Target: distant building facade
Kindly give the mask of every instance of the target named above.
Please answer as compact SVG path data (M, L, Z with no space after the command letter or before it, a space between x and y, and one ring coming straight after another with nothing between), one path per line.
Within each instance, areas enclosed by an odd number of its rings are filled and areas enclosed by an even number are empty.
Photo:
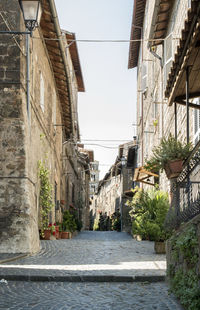
M96 193L98 189L99 181L99 162L97 161L92 161L94 162L90 162L90 185L89 183L90 189L90 198L94 198L93 197Z
M126 204L127 200L132 197L132 189L135 185L133 181L134 172L136 167L137 159L137 145L136 140L127 143L119 146L119 153L117 157L115 162L106 174L103 180L100 181L96 195L93 197L92 204L90 207L91 225L91 230L96 218L98 220L101 213L111 217L114 212L120 212L121 216L121 230L129 232L131 231L131 224L129 212L130 210Z

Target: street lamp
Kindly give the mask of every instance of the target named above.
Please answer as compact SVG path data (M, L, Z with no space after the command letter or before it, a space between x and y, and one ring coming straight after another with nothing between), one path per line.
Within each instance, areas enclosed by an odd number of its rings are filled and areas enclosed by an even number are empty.
M42 13L42 9L40 1L36 0L28 1L30 0L18 0L19 2L20 7L22 11L24 20L25 26L28 31L12 31L8 30L4 31L0 31L0 34L11 34L9 35L16 34L23 34L32 35L32 31L39 25Z
M19 4L22 11L25 25L26 29L28 29L31 34L33 30L39 25L42 13L42 10L40 1L36 1L32 0L33 1L23 0L19 0Z

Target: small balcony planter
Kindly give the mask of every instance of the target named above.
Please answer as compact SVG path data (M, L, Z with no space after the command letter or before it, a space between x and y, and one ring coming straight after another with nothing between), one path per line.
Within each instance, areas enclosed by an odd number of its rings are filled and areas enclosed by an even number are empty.
M160 169L161 171L165 170L166 174L169 179L176 178L181 172L183 168L183 163L189 156L192 150L192 144L190 143L183 143L179 141L173 136L170 134L168 138L162 138L159 145L154 147L152 151L152 156L147 160L145 165L145 169L150 171L154 171L158 172Z
M166 173L168 179L177 178L181 172L183 168L183 161L182 159L178 159L176 160L172 160L167 162L167 164L166 164L164 169Z

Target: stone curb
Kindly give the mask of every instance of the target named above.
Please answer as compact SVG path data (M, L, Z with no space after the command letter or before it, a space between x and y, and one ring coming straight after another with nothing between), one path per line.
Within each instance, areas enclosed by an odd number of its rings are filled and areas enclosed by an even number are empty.
M121 276L105 275L91 276L87 275L79 276L57 276L35 275L1 275L0 273L0 279L3 279L9 281L21 281L42 282L128 282L126 283L135 282L150 282L148 283L157 282L162 282L166 280L166 276L154 276L156 275L148 276Z
M25 258L31 255L29 254L21 254L23 255L19 255L14 257L4 259L0 259L0 264L3 264L9 262L15 261L19 259Z

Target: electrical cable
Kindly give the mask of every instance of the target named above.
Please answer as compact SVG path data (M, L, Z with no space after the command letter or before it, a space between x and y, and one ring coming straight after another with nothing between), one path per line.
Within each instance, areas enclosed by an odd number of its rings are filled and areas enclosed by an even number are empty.
M87 39L79 39L73 40L68 39L67 41L71 43L69 45L70 45L75 42L86 43L122 43L139 42L145 42L143 41L152 42L159 41L163 41L166 39L139 39L129 40L113 40L109 39L107 40ZM62 39L59 39L43 37L44 40L49 41L59 41ZM39 37L33 36L32 39L41 39L41 37Z
M81 139L81 141L88 141L103 142L133 142L130 140L125 140L127 139L121 140L116 140L112 139L114 140L108 139Z
M98 144L93 143L89 144L91 143L87 144L84 145L89 145L98 146L103 148L112 149L118 149L118 147L114 147L106 146Z

